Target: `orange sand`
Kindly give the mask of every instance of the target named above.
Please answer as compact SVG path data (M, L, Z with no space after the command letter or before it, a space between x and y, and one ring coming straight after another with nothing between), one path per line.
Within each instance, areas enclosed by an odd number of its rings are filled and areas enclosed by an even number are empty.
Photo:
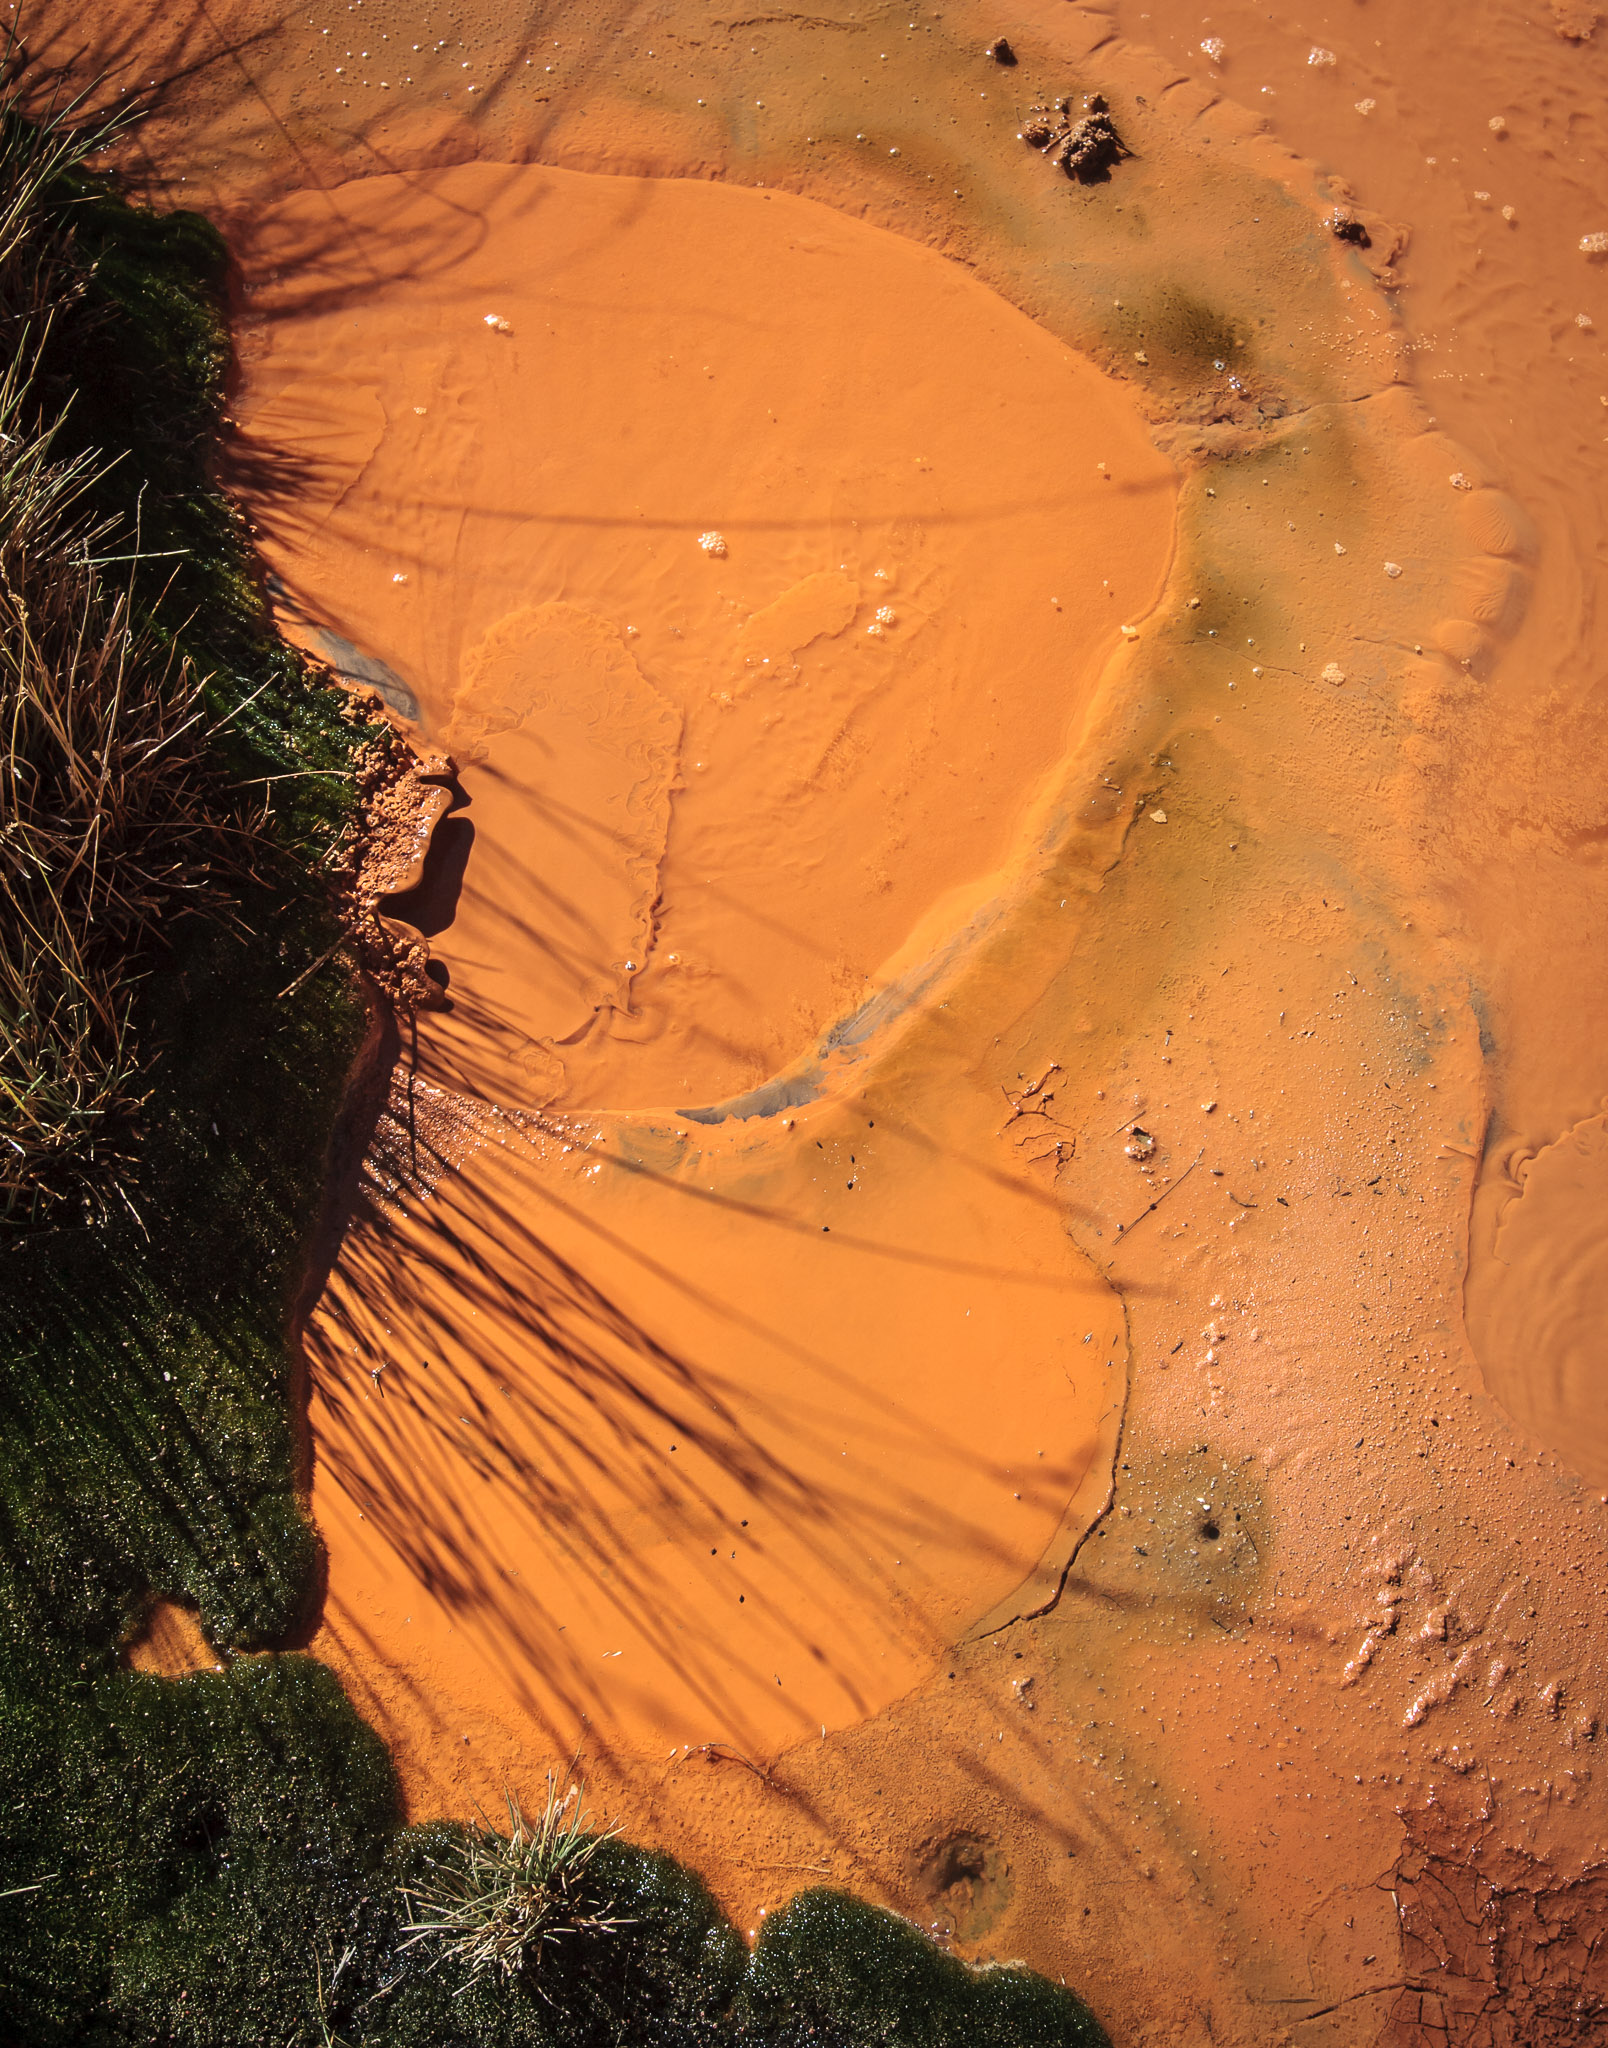
M249 0L190 14L122 0L141 59L207 57L144 138L174 192L217 206L241 261L241 482L295 604L464 755L463 795L416 898L458 1007L407 1044L310 1339L315 1509L330 1549L324 1654L393 1744L413 1811L465 1813L578 1754L598 1801L702 1870L742 1923L823 1875L1080 1984L1123 2044L1468 2044L1608 2041L1598 1744L1608 1701L1597 1361L1603 1014L1602 269L1577 244L1608 225L1601 144L1608 37L1587 6L1337 10L1311 18L1170 4L728 20L676 5L594 21L468 6L449 37L410 0L276 26ZM1106 184L1074 187L1016 140L1032 100L1102 90L1134 152ZM731 291L723 353L679 342L712 301L662 285L722 272L709 252L736 219L767 221ZM563 191L619 210L585 251L523 197ZM682 266L635 219L692 192L703 256ZM832 246L814 291L785 283L808 258L768 224L797 215ZM765 1119L684 1114L760 1086ZM544 332L558 262L588 279ZM1014 552L941 507L1011 523ZM1361 217L1366 248L1331 234L1337 204ZM1004 26L1021 64L984 58Z

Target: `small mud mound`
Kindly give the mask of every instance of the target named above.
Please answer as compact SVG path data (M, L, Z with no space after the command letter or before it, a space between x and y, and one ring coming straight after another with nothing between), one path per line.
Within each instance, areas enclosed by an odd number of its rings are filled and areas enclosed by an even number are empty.
M927 1845L921 1854L917 1884L921 1895L930 1902L938 1930L964 1942L976 1941L990 1934L1010 1904L1015 1890L1011 1866L999 1844L985 1835L958 1829Z

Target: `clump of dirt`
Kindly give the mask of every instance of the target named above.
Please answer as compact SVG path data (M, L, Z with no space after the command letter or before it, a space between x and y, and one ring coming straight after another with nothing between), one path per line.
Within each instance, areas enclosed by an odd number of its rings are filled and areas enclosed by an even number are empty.
M1132 154L1117 132L1105 97L1097 93L1085 96L1082 115L1074 115L1072 96L1061 97L1049 109L1038 105L1029 110L1020 138L1056 163L1069 177L1086 184L1107 178L1115 165Z
M1371 247L1371 238L1365 223L1354 214L1342 208L1337 208L1328 221L1331 234L1338 240L1363 249Z
M1590 0L1551 0L1551 13L1557 34L1568 41L1583 42L1590 40L1601 19L1601 10Z
M420 755L387 719L382 699L370 690L349 691L343 718L372 727L372 735L356 752L352 769L358 801L358 818L340 844L336 869L343 934L358 965L397 1008L408 1013L443 1008L446 1000L441 982L431 975L429 942L413 927L382 912L383 902L413 889L420 879L435 828L450 807L453 764L445 755Z

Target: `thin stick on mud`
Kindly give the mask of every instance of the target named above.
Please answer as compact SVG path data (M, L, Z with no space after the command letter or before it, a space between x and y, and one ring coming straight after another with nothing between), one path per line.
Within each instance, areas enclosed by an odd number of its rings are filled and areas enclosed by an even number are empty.
M1118 1225L1116 1235L1119 1239L1130 1233L1141 1222L1158 1208L1189 1176L1199 1164L1204 1155L1204 1147L1174 1182L1152 1201L1144 1211L1130 1223Z

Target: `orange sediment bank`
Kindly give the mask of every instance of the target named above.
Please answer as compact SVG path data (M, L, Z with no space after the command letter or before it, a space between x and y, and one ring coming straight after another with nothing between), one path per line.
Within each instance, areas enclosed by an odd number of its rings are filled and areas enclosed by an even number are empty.
M241 269L236 466L293 631L456 757L459 784L404 913L427 935L452 1007L411 1027L308 1341L316 1516L330 1556L321 1653L392 1744L414 1813L468 1813L578 1756L598 1802L699 1868L742 1922L825 1876L1083 1986L1118 2040L1333 2043L1601 2039L1598 1743L1608 1705L1597 1313L1604 1186L1598 667L1602 272L1579 242L1608 223L1592 152L1608 38L1580 9L1293 22L1254 12L1023 6L1001 67L986 19L546 22L469 14L448 40L407 0L367 0L362 39L225 14L230 63L194 72L150 152L227 218ZM1097 89L1132 152L1103 184L1074 185L1018 140L1028 106ZM202 55L211 27L169 14L162 46Z

